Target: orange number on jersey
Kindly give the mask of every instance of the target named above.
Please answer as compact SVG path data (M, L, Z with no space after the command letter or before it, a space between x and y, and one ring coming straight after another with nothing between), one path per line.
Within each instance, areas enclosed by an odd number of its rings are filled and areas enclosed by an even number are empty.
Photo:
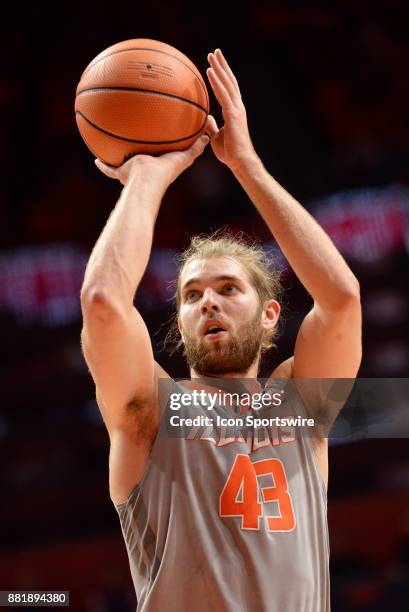
M262 515L262 505L258 501L258 486L256 473L248 455L237 455L231 471L220 497L220 516L242 516L242 529L259 529L259 519ZM237 501L240 493L242 501Z
M249 455L242 455L238 454L222 492L220 496L219 513L221 517L242 516L241 529L259 529L259 520L263 513L262 505L259 501L259 489L260 487L264 502L277 501L280 515L276 517L266 517L267 526L269 531L292 531L295 526L295 519L292 502L288 489L288 485L282 462L278 459L270 459L258 461L252 464ZM257 476L271 475L275 486L259 487Z
M282 462L278 459L270 459L258 461L253 464L256 475L258 476L271 474L274 482L274 486L266 487L261 488L263 499L266 502L277 501L280 514L278 517L266 517L267 526L269 531L292 531L295 526L295 518L293 510L292 501L288 489L288 484Z

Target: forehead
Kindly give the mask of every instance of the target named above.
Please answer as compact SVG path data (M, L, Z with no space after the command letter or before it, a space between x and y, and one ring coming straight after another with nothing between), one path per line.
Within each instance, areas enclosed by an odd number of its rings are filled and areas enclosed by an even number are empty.
M225 276L234 276L245 282L250 283L250 280L247 272L242 264L236 260L228 257L213 257L215 258L199 259L192 260L188 263L183 270L180 279L180 285L182 286L192 278L198 279L202 281L211 280L216 277Z

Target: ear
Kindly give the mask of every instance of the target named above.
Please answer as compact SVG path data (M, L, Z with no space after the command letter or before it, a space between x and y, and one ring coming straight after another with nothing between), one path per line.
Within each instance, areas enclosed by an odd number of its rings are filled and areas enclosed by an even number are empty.
M179 314L177 317L177 324L182 340L183 343L184 341L183 328L181 320Z
M275 327L278 321L280 315L281 309L280 305L277 300L272 299L264 302L262 314L262 325L265 331L269 331Z

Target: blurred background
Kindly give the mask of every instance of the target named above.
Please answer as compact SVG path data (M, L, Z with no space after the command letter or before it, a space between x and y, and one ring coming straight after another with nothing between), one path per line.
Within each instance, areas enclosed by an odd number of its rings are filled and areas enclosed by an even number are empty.
M2 347L0 433L1 488L0 590L69 589L72 609L93 612L130 611L136 606L119 520L108 493L108 439L95 402L94 387L80 350L81 316L79 294L88 257L120 193L120 185L100 174L77 129L73 109L76 85L84 68L100 51L121 40L144 37L157 39L179 48L205 73L207 52L221 47L239 79L254 145L269 171L318 219L337 245L361 283L364 318L364 353L360 377L406 378L409 368L408 254L409 250L409 44L407 3L390 0L335 0L331 2L252 1L237 6L213 2L186 4L178 0L171 3L55 4L46 10L41 4L3 3L0 102L3 117L0 165L3 173L0 248L0 330ZM331 544L332 610L373 612L409 609L409 456L406 438L382 439L332 441L330 448L329 520ZM171 375L181 377L188 373L182 359L162 352L163 326L173 311L171 283L175 276L174 256L188 244L190 234L211 231L225 224L259 239L275 254L284 271L286 322L278 349L271 359L272 367L292 354L297 329L311 301L278 252L269 232L229 171L214 159L209 147L203 157L173 184L166 195L157 222L152 257L136 301L152 335L156 358ZM220 112L212 95L211 111L221 124Z

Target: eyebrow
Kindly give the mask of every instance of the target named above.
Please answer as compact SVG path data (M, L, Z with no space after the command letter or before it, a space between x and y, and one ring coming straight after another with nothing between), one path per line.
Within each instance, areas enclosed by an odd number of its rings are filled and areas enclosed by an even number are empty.
M234 275L220 275L214 278L215 281L226 281L241 282L240 278ZM192 277L194 278L191 278L184 284L182 288L182 292L183 292L190 286L195 283L200 283L201 279L197 277Z

